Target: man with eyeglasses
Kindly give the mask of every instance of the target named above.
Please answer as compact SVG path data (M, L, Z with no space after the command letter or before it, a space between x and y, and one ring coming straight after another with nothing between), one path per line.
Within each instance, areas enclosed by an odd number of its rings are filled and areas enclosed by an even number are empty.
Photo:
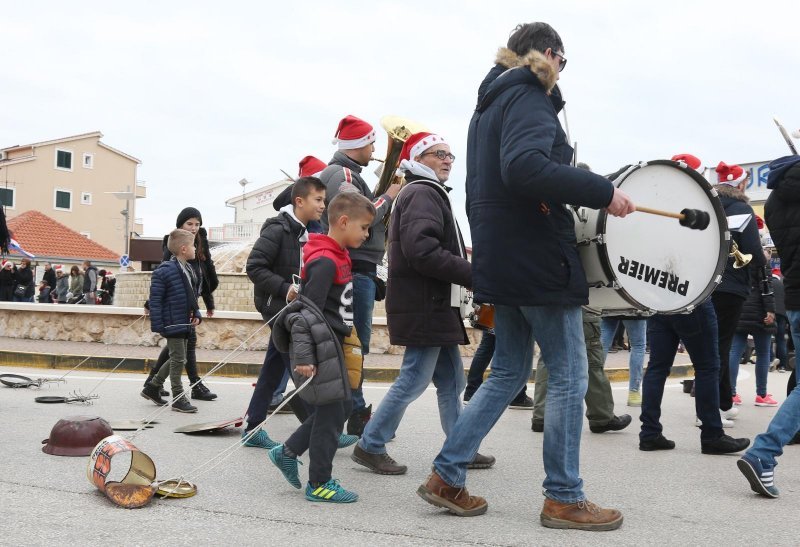
M448 195L449 188L445 186L455 159L448 144L441 136L425 132L412 135L402 148L400 168L405 172L407 183L394 202L388 242L389 256L388 285L386 307L390 343L406 347L399 375L366 426L352 456L353 460L378 474L395 475L405 474L407 467L393 460L386 451L386 443L391 440L408 406L421 395L432 381L436 387L440 421L445 434L449 435L462 410L460 397L466 383L459 346L469 343L464 325L457 295L461 287L471 287L471 269ZM477 454L477 449L467 466L473 469L491 467L495 461L494 457Z
M588 367L580 306L588 304L588 287L576 246L573 216L566 204L607 209L610 214L622 217L636 210L630 198L602 176L570 166L574 154L556 115L564 107L556 83L565 63L563 42L557 32L544 22L517 26L479 89L478 103L469 126L466 188L468 213L473 243L472 280L476 302L495 304L496 351L491 375L478 389L454 425L434 463L434 471L417 492L426 501L461 516L481 515L489 508L485 499L470 495L465 487L467 467L481 442L528 379L532 369L534 338L540 346L549 371L543 446L545 501L539 519L545 527L593 530L618 529L623 519L620 511L600 508L586 499L579 470L580 441Z

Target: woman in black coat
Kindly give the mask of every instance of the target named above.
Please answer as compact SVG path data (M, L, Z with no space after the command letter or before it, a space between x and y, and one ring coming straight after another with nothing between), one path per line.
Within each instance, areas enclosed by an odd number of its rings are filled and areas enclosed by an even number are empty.
M196 208L188 207L179 212L176 222L176 227L195 233L196 258L188 262L200 282L200 295L205 303L207 319L213 317L215 308L213 294L218 285L218 279L215 267L210 255L210 251L206 231L202 226L202 215ZM191 384L195 384L191 394L193 400L215 400L218 396L213 393L201 382L197 369L195 348L197 340L195 328L192 327L188 337L186 371ZM169 356L168 348L164 347L156 364L150 372L147 382L153 377L167 360ZM164 235L163 243L164 261L170 260L173 256L167 248L168 235Z
M740 317L733 340L730 355L730 375L734 404L741 404L741 399L736 392L736 384L739 366L740 358L747 343L748 334L753 336L756 355L756 391L755 406L777 406L778 404L767 391L767 381L770 364L770 351L772 335L776 333L775 318L775 302L771 284L771 275L765 267L750 265L751 288Z
M16 284L16 278L14 270L14 266L12 262L4 259L0 268L0 302L9 302L13 301L13 295Z
M16 282L14 290L15 291L13 299L14 302L33 302L35 290L35 286L33 274L31 267L31 261L27 258L23 258L15 271L15 276ZM16 290L18 286L25 286L24 294L21 296L16 295Z

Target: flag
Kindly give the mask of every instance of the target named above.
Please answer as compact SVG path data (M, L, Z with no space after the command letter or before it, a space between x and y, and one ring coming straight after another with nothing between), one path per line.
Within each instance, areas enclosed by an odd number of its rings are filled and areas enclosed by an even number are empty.
M29 258L35 258L35 255L24 250L14 238L10 238L9 247L9 251L16 252L25 256Z

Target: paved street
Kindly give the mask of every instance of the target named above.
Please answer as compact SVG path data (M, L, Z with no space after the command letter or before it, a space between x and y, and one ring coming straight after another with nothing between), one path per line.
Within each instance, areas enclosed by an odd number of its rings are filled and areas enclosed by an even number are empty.
M72 544L76 545L168 543L178 545L219 544L269 545L323 542L327 545L528 545L756 544L798 544L793 524L800 495L800 447L788 447L777 469L777 484L783 495L778 501L755 497L735 466L736 456L701 456L692 403L675 378L668 383L664 406L665 434L678 443L672 452L646 453L637 450L637 421L625 432L594 435L584 426L581 468L590 500L622 509L626 520L620 531L603 533L547 530L539 525L542 435L530 431L530 412L511 410L505 413L480 450L498 457L495 469L470 472L469 491L488 498L489 513L475 518L457 518L426 504L415 494L442 442L434 391L430 389L408 411L389 452L399 461L409 465L409 474L398 477L375 476L349 460L350 448L340 451L334 462L334 475L360 495L359 503L338 506L312 504L286 483L261 449L243 448L209 474L198 479L198 494L190 499L156 500L142 510L118 509L86 480L87 458L56 457L41 453L41 442L59 418L72 415L99 415L109 420L142 418L157 408L137 395L144 375L114 373L98 390L100 397L93 406L35 404L37 394L64 395L76 390L87 394L105 374L87 371L70 374L68 383L37 390L0 388L0 469L0 502L5 523L0 545ZM172 433L176 426L240 416L247 403L252 379L219 379L207 383L221 397L215 402L196 402L201 411L191 416L165 411L154 429L143 432L133 442L154 460L160 478L183 474L238 440L238 432L199 437ZM753 365L743 366L740 390L745 401L733 435L751 437L764 429L775 410L754 407ZM292 415L278 415L267 425L272 438L284 439L298 423ZM787 374L770 373L770 392L783 401ZM627 384L613 384L618 414L633 410L625 407ZM387 385L367 384L366 399L376 404L385 393ZM1 373L16 372L36 377L64 371L2 368Z

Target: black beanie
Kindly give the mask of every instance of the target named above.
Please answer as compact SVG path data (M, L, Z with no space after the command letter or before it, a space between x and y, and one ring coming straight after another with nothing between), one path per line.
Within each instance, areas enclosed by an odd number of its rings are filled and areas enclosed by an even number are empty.
M201 214L199 210L193 207L185 207L179 214L177 218L176 224L176 228L181 228L184 223L188 220L192 218L197 218L202 226L202 218Z

